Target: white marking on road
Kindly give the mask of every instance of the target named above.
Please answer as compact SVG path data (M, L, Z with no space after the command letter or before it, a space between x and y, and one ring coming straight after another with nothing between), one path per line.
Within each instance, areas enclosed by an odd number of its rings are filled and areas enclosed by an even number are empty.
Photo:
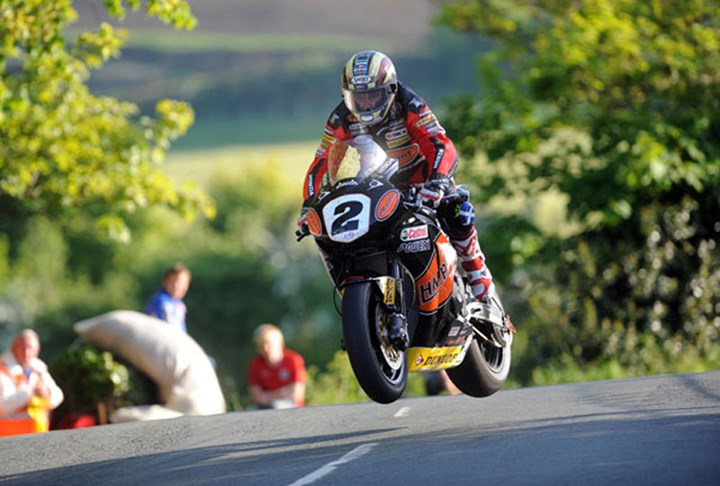
M394 414L394 418L398 418L407 416L411 408L412 407L402 407Z
M368 443L357 447L337 460L331 462L317 470L292 483L290 486L302 486L311 484L334 471L338 466L349 462L359 458L367 453L379 443Z

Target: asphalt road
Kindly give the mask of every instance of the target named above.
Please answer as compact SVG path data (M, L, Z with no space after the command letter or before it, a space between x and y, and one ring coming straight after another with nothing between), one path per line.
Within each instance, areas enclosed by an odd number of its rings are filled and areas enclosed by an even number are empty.
M47 485L191 485L200 484L277 485L444 484L513 484L584 485L589 484L720 485L720 371L501 391L487 399L453 396L404 399L389 405L369 403L274 411L242 412L141 423L123 424L0 439L0 484Z

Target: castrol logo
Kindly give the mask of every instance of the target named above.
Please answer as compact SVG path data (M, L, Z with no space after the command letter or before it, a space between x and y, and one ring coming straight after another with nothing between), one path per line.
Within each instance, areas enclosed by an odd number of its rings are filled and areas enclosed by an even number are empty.
M428 225L423 225L421 226L406 228L401 231L400 237L401 241L412 241L422 239L428 237Z

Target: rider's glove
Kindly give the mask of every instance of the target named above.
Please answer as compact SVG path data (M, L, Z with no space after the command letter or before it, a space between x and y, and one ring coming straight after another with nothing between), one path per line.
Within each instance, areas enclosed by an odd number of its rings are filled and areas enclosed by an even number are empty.
M300 216L297 221L297 225L296 229L295 234L298 240L302 239L309 234L309 230L308 226L307 219L308 208L303 207Z
M438 175L433 175L423 186L418 194L418 196L424 205L437 208L446 192L448 192L452 187L450 179L446 176Z

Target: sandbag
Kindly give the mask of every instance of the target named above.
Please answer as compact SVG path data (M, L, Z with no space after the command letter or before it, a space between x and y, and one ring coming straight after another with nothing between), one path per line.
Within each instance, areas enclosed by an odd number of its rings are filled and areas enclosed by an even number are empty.
M157 418L161 415L174 416L173 412L184 415L207 415L225 412L225 401L213 366L205 352L191 336L159 319L135 311L119 310L75 323L74 328L84 341L110 352L126 361L145 374L156 383L160 402L169 412L162 414L155 413L141 414L141 408L125 415L117 414L121 421L127 421L129 416L139 420ZM152 411L157 412L156 406Z

